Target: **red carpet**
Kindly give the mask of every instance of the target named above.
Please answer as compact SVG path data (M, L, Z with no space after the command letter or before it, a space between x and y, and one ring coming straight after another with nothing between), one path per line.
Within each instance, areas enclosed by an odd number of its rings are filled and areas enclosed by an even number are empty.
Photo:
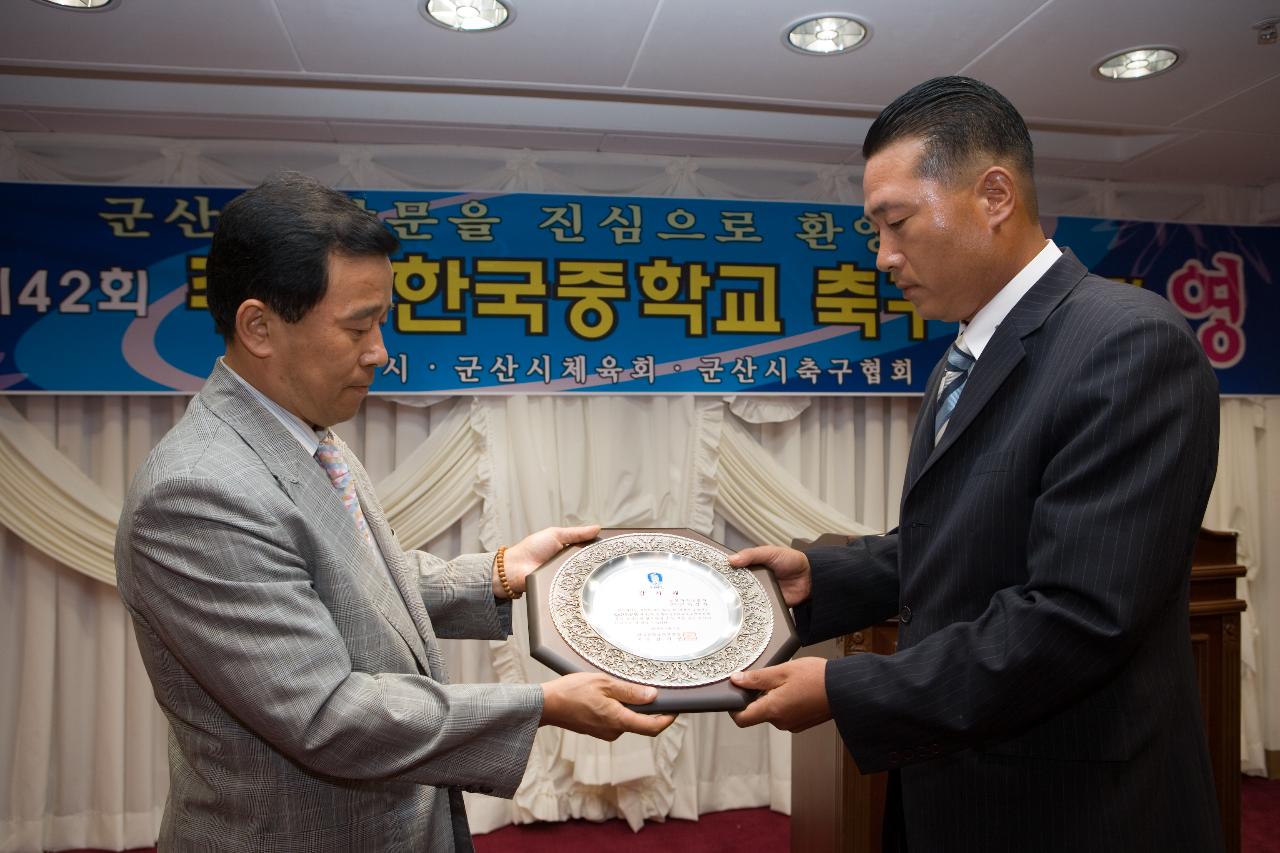
M633 833L623 820L614 820L601 823L578 821L511 826L475 838L476 853L569 853L580 850L631 853L733 853L745 849L757 853L782 853L789 850L789 817L761 808L703 814L698 821L670 820L664 823L648 822L639 833ZM1267 780L1245 776L1242 780L1242 853L1280 853L1280 780ZM129 853L155 853L149 847ZM71 853L106 853L102 851L67 851Z
M565 853L572 850L632 853L732 853L748 849L756 853L784 853L789 850L789 817L764 808L735 810L703 814L698 821L668 820L664 823L648 821L638 833L633 833L625 821L618 819L599 823L577 820L560 823L539 823L507 827L473 838L477 853Z
M1243 775L1241 785L1241 853L1280 853L1280 780L1269 780Z

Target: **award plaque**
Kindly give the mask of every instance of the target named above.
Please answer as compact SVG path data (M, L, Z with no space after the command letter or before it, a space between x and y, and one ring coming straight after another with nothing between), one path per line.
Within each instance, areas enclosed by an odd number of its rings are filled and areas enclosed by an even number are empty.
M739 569L728 565L729 549L687 529L606 529L594 541L570 546L526 578L531 656L562 674L599 670L621 679L657 687L660 693L654 703L633 707L644 712L735 710L745 707L752 695L727 681L732 672L773 665L791 657L799 646L793 621L771 572L764 568Z

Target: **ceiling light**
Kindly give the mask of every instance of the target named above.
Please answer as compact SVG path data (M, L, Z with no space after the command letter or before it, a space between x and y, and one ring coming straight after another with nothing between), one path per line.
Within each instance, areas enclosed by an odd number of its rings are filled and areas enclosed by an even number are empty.
M453 30L474 31L494 29L508 22L512 14L510 8L499 0L428 0L420 10L432 22Z
M836 16L822 16L801 21L790 27L784 34L784 44L798 51L808 54L828 55L846 52L864 43L869 33L867 27L855 19Z
M1110 56L1099 64L1095 70L1097 74L1107 79L1118 80L1129 80L1147 77L1167 71L1180 59L1180 55L1170 48L1154 47L1133 49Z
M100 10L106 7L114 2L114 0L39 0L44 4L81 11Z
M1280 18L1273 18L1260 21L1251 26L1257 31L1257 43L1260 45L1269 46L1280 43Z

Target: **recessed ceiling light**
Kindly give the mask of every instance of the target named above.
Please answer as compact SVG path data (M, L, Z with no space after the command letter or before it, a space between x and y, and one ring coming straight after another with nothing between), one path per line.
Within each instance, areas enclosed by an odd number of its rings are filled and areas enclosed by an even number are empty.
M494 29L508 22L512 14L510 8L499 0L429 0L421 8L424 15L432 22L453 30L474 31Z
M1167 71L1180 59L1180 55L1173 49L1160 47L1134 48L1111 56L1099 64L1095 70L1097 74L1107 79L1118 80L1128 80L1144 78Z
M1252 25L1252 28L1257 31L1257 44L1265 46L1272 46L1280 42L1280 18L1270 18L1258 22Z
M798 51L808 54L828 55L846 52L862 44L870 33L863 23L851 18L838 16L821 16L814 18L806 19L791 26L784 34L784 44Z
M113 4L115 0L39 0L42 4L82 11L101 10L108 6Z

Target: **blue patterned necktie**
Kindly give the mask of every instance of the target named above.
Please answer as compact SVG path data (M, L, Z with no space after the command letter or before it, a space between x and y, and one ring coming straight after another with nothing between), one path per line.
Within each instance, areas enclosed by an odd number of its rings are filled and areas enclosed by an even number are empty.
M974 356L964 347L961 336L950 345L946 357L946 370L941 385L937 410L935 416L935 445L940 441L949 419L957 404L968 376L975 362Z
M338 492L345 508L352 517L357 531L368 545L372 542L371 536L356 493L352 476L333 433L329 431L320 443L315 456L328 475L334 487Z

